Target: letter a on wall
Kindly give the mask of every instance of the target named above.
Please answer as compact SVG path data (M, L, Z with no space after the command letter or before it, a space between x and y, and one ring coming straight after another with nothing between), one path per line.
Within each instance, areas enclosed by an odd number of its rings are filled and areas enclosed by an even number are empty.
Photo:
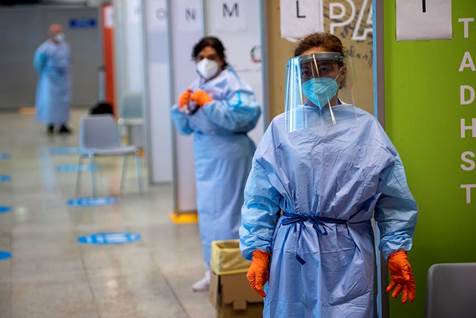
M218 1L214 0L215 1L209 1L209 5L211 6L211 13L214 17L214 21L215 25L212 28L217 29L224 31L232 32L243 31L247 29L247 10L245 1L241 0L222 0Z
M323 4L322 0L280 0L281 9L280 7L281 21L281 36L291 41L296 41L311 33L324 31Z

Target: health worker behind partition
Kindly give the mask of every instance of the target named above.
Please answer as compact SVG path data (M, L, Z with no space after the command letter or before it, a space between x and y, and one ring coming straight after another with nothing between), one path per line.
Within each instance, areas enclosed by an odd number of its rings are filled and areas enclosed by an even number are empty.
M259 118L261 111L252 88L240 78L232 66L226 62L225 49L221 41L214 37L204 37L193 48L192 57L196 65L197 77L189 87L185 89L172 109L172 117L179 132L186 135L193 134L198 214L203 256L207 269L203 278L193 285L193 290L198 291L208 290L210 279L209 267L212 240L238 239L238 234L244 187L251 166L251 162L255 149L255 143L246 134L254 128Z

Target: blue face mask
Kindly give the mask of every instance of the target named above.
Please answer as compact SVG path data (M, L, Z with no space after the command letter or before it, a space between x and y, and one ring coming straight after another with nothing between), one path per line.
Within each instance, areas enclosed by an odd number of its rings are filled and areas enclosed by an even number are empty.
M315 105L321 108L321 109L328 104L329 101L337 94L339 87L336 80L330 77L320 77L318 78L313 78L303 83L302 87L304 96L308 99Z

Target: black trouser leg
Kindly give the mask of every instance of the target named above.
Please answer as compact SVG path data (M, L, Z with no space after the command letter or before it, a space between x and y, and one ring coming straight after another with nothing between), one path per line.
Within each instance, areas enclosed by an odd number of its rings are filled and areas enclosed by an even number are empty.
M54 133L54 126L53 124L49 124L47 127L47 132L50 136L51 135Z

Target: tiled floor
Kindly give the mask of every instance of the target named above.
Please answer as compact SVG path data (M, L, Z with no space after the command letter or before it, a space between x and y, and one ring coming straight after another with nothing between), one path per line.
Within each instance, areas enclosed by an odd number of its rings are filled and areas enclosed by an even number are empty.
M202 263L197 225L174 225L167 219L172 207L172 188L166 185L147 188L144 194L139 194L132 159L126 184L125 194L121 196L117 205L98 207L68 207L67 200L74 196L75 173L62 173L57 171L57 165L64 163L77 163L75 155L51 155L50 147L76 146L77 134L70 137L46 137L45 128L36 123L33 116L5 113L0 113L0 152L9 152L12 159L0 162L0 174L12 175L12 182L0 184L0 205L10 205L14 207L13 213L0 214L0 250L9 251L14 255L11 259L0 261L0 318L55 318L162 317L214 317L215 313L208 301L208 293L192 293L191 286L196 279L200 278L204 268ZM141 233L142 241L126 245L106 246L77 245L77 237L95 232L126 231ZM118 194L121 159L101 159L100 164L99 190L102 195ZM77 124L82 111L74 111L73 116L73 127L77 133ZM84 195L90 194L89 181L85 172L83 186Z

